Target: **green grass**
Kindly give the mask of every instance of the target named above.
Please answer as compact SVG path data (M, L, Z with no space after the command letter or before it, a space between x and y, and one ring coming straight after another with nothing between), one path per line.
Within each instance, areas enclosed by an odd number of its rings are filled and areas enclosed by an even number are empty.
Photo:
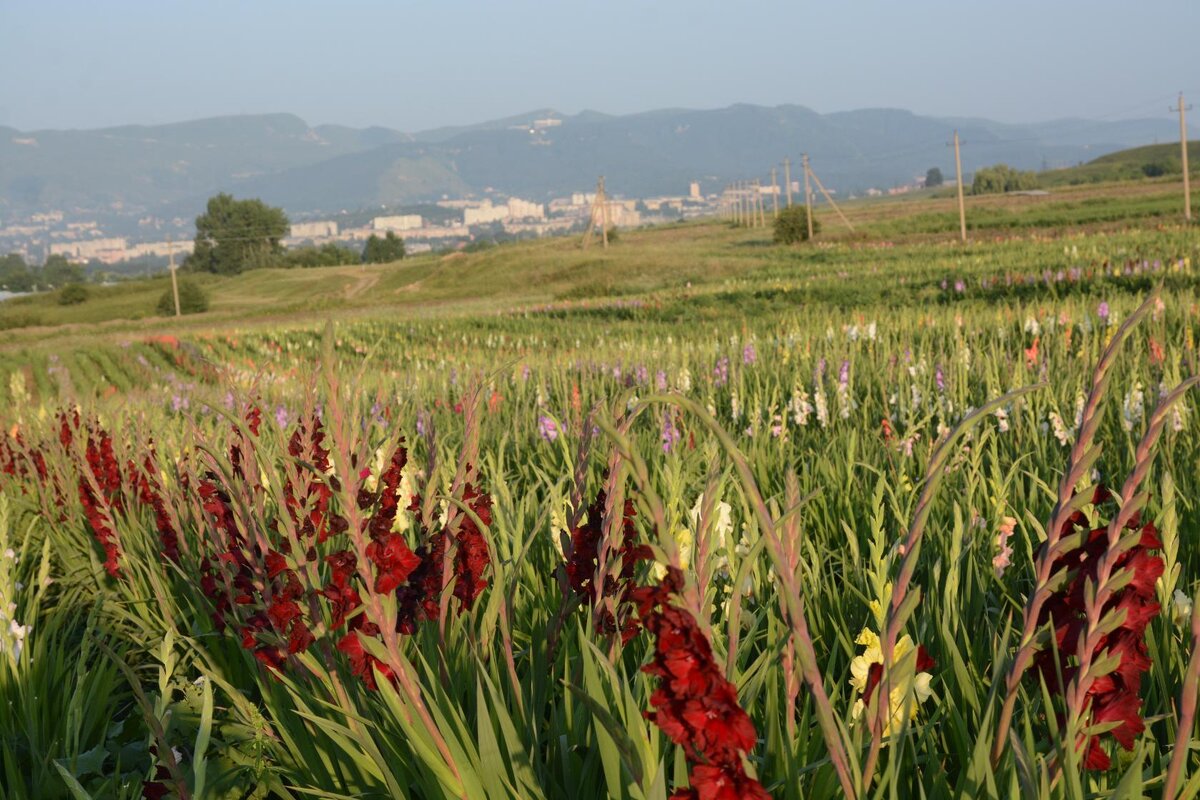
M688 783L687 755L646 718L658 681L642 671L654 648L645 632L624 643L596 628L590 602L576 603L556 543L569 514L618 489L634 502L633 537L682 569L701 628L756 732L745 762L777 800L845 796L830 759L837 740L860 769L871 738L850 679L860 630L876 630L910 552L913 606L901 632L929 650L931 695L884 749L866 797L1063 799L1157 796L1173 753L1187 753L1177 708L1193 640L1172 612L1175 588L1194 597L1200 584L1200 553L1188 538L1200 525L1200 424L1195 396L1169 421L1145 483L1166 566L1146 644L1152 664L1138 690L1147 727L1105 772L1068 767L1052 786L1048 776L1070 752L1054 725L1063 703L1029 676L1018 685L1014 734L993 765L1001 682L1017 650L1013 632L1034 585L1037 554L1069 452L1077 404L1116 326L1157 286L1163 295L1118 354L1099 415L1100 480L1120 486L1161 388L1178 385L1196 359L1200 238L1175 222L1161 186L1112 199L1073 190L1048 203L983 199L972 209L986 228L964 247L943 232L942 200L854 206L859 234L829 233L813 246L774 247L767 231L706 222L625 233L609 251L556 238L374 267L259 272L206 281L213 311L192 318L114 319L157 297L166 281L132 284L59 328L3 332L0 347L0 442L44 456L0 472L0 554L0 587L28 628L22 660L0 655L0 797L66 797L75 784L94 797L136 797L177 749L179 778L193 797L557 798L659 800ZM429 546L441 508L460 508L466 479L491 498L486 587L470 610L446 593L446 613L370 653L407 672L431 717L424 723L407 688L368 690L341 649L325 593L334 552L357 547L350 532L304 543L284 498L311 480L331 487L328 511L347 517L364 511L357 488L402 437L408 445L407 479L427 502L400 508L407 547ZM265 546L296 571L315 644L274 677L242 643L268 606ZM80 496L98 459L85 445L102 428L112 433L121 504L111 503L122 574L112 578ZM215 627L204 574L233 568L240 556L259 571L224 632ZM163 559L156 512L135 493L129 470L149 458L169 517L181 530L179 563ZM820 721L813 686L796 677L795 600L802 599L816 675L836 733ZM224 486L247 545L241 549L214 523L204 480ZM328 470L295 438L297 421L320 415L334 456ZM899 548L929 478L938 479L919 551ZM1017 520L1008 570L996 571L998 527L1006 516ZM706 526L690 513L702 496L727 504L728 522ZM234 421L247 401L263 410L261 432L243 441ZM84 425L66 447L56 410L79 406ZM964 420L971 426L935 469L933 444ZM400 598L387 593L363 613L386 629ZM973 418L972 412L1021 387L1036 387ZM255 646L282 641L271 626L248 635ZM38 297L22 303L22 313L56 313ZM788 553L773 550L770 530L788 537ZM655 572L641 563L633 579L652 584ZM459 776L431 739L444 739Z
M1142 180L1149 178L1178 176L1182 173L1181 146L1177 143L1151 145L1127 149L1105 155L1084 164L1062 169L1044 171L1038 175L1039 185L1046 187ZM1189 171L1193 177L1200 176L1200 141L1188 141Z

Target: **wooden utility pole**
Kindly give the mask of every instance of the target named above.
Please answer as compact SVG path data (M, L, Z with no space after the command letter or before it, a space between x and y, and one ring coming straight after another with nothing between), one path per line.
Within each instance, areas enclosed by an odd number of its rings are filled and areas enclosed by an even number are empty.
M773 218L777 218L779 212L778 195L777 172L776 168L772 166L771 173L771 190L773 205Z
M174 255L173 237L168 237L169 270L171 278L175 312L176 317L181 317L181 310Z
M755 179L754 184L754 196L756 204L757 214L757 225L760 227L765 227L765 210L762 195L761 179Z
M790 208L792 204L792 184L790 176L790 158L786 156L783 163L784 165L784 176L786 199L786 207Z
M1184 93L1180 92L1177 108L1170 110L1179 112L1181 145L1181 159L1183 176L1184 198L1184 214L1186 222L1190 222L1192 218L1190 190L1190 181L1188 159L1188 147L1186 117L1186 110L1190 110L1191 106L1184 106Z
M608 248L608 238L609 216L606 197L604 177L600 176L598 180L597 189L590 212L588 225L583 238L582 245L585 250L590 243L596 225L598 221L602 227L601 237L604 249Z
M960 221L960 239L962 243L966 243L967 239L965 216L965 207L959 136L957 130L954 130L953 143L955 153L955 157L957 180L957 192Z
M814 235L813 224L812 197L810 181L810 174L807 154L803 154L802 161L805 179L805 199L807 223L808 239L811 241Z
M812 180L825 198L830 204L848 229L853 232L853 226L840 209L830 194L825 188L818 177L816 176L814 171L809 167L808 172Z

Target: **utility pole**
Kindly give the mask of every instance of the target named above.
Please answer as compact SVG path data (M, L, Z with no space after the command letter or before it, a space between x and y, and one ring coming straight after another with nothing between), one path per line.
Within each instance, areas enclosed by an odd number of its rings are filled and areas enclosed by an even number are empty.
M590 212L588 224L583 237L582 246L585 250L590 243L597 222L601 223L602 231L601 237L604 249L608 248L608 236L609 216L605 191L604 177L600 176L598 180L597 189Z
M179 293L175 266L173 237L168 237L169 269L171 278L175 312L176 317L181 317L181 310Z
M966 243L967 239L965 216L965 208L962 170L960 152L960 142L958 132L956 129L953 136L953 145L955 153L955 157L957 180L957 188L958 204L960 220L960 239L962 243Z
M805 179L805 198L808 236L808 240L811 241L814 235L813 224L812 197L808 156L807 154L803 154L802 161Z
M599 192L601 199L601 207L603 228L602 229L602 240L604 249L608 249L608 232L610 225L610 217L608 203L605 188L604 176L600 176L599 181Z
M786 207L790 208L792 204L792 184L790 176L790 157L785 157L783 164L784 164L786 201Z
M771 190L773 205L773 218L777 218L779 212L778 195L777 172L776 168L772 166L771 173Z
M757 225L760 227L765 227L765 210L763 201L761 187L761 179L755 179L754 184L754 194L757 212Z
M1188 152L1187 129L1185 111L1190 110L1191 106L1185 106L1183 92L1179 94L1178 107L1170 110L1178 112L1180 123L1181 154L1184 194L1184 208L1185 222L1191 222L1192 218L1190 191L1190 181L1188 161Z
M830 194L825 188L819 178L815 174L810 167L807 173L825 198L830 204L843 222L852 233L854 230L853 226L840 209Z

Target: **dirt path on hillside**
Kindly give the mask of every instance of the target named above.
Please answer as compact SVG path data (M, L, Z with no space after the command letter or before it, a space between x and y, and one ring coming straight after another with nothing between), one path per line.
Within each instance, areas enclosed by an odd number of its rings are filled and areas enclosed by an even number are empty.
M343 293L345 299L352 299L359 296L373 287L379 282L380 276L378 272L371 272L355 276L354 283L346 287Z

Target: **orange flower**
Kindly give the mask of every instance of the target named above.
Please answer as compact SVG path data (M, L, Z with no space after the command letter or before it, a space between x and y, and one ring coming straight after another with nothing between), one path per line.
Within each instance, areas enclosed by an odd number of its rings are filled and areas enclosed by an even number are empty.
M1025 349L1025 355L1027 366L1031 368L1035 367L1038 363L1039 355L1039 349L1040 337L1035 337L1031 346Z

